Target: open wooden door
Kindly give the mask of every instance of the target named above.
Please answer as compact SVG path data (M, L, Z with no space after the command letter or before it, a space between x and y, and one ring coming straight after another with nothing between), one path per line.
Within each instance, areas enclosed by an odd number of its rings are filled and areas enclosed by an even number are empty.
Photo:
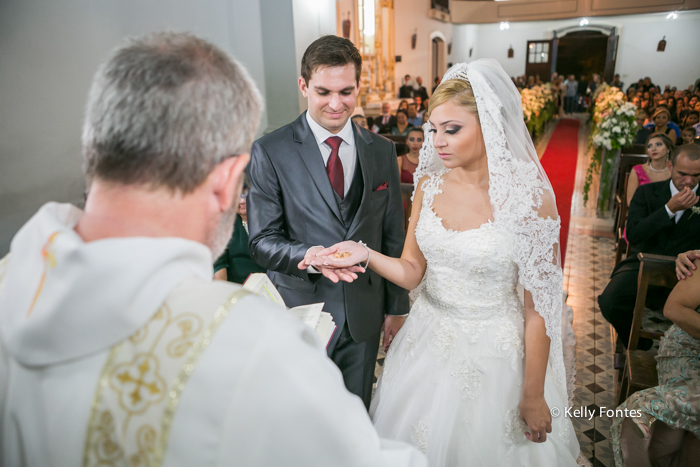
M612 82L615 72L616 57L619 37L616 33L616 28L612 28L612 30L609 36L607 46L606 59L604 73L604 77L605 81L609 83Z
M553 47L552 40L542 40L538 41L528 41L526 52L526 76L539 76L543 83L550 81L551 76L553 53Z

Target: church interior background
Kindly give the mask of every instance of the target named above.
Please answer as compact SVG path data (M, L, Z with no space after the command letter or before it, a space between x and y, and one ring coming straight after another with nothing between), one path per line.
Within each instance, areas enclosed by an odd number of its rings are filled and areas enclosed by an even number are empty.
M584 75L601 74L609 81L617 73L626 86L646 76L662 87L667 84L685 89L700 77L697 46L700 42L700 0L658 1L611 0L569 1L543 0L480 1L460 0L219 0L181 1L175 9L167 0L83 2L78 0L38 0L31 2L0 2L0 245L0 257L9 251L11 238L32 213L48 200L82 203L85 187L80 170L80 130L87 87L98 64L123 37L165 28L197 32L227 50L247 67L265 97L266 109L260 132L265 134L296 118L306 107L296 87L301 55L310 42L324 34L335 34L352 40L362 53L363 66L358 104L367 116L378 116L382 101L398 107L398 91L404 76L421 77L428 92L451 64L488 57L497 59L511 77L525 75L530 66L547 82L552 73ZM609 327L600 313L596 298L607 284L614 258L613 218L596 215L595 209L583 203L582 189L589 160L587 115L579 115L580 127L569 142L575 154L564 274L578 347L575 404L593 409L614 406L617 374L613 366L614 347ZM610 419L598 417L592 420L577 419L574 423L583 453L596 465L614 466L610 442ZM544 155L557 124L556 118L536 141L540 158ZM652 316L649 326L658 327L663 317ZM530 50L530 43L542 45L535 57ZM384 356L380 354L377 367L380 371ZM663 37L665 50L656 50Z

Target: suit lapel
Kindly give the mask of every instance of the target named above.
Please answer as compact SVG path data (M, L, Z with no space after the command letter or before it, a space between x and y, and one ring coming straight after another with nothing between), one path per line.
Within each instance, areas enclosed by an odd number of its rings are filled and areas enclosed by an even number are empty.
M316 140L306 120L306 114L304 113L297 119L294 131L294 138L298 144L298 152L301 158L310 174L315 185L324 200L336 217L339 222L343 225L343 222L338 205L335 199L333 190Z
M372 190L371 180L373 179L374 164L370 155L370 149L369 145L372 141L368 135L367 138L353 125L353 130L355 141L355 145L358 158L357 161L360 165L364 184L362 199L360 204L347 233L346 238L349 238L355 231L367 207Z

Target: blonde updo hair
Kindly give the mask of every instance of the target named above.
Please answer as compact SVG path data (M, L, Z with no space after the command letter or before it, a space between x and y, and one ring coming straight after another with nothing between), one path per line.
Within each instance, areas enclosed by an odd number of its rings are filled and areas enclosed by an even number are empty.
M437 107L449 101L451 101L460 106L466 107L469 112L473 114L478 118L478 114L477 107L471 84L467 81L459 79L451 79L441 83L430 98L426 119L429 118L433 110Z

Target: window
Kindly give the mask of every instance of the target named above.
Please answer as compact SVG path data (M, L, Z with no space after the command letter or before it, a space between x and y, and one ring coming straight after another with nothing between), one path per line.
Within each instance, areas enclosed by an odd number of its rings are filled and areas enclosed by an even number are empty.
M528 48L528 63L548 63L549 61L550 45L548 41L546 42L533 42L529 43Z

